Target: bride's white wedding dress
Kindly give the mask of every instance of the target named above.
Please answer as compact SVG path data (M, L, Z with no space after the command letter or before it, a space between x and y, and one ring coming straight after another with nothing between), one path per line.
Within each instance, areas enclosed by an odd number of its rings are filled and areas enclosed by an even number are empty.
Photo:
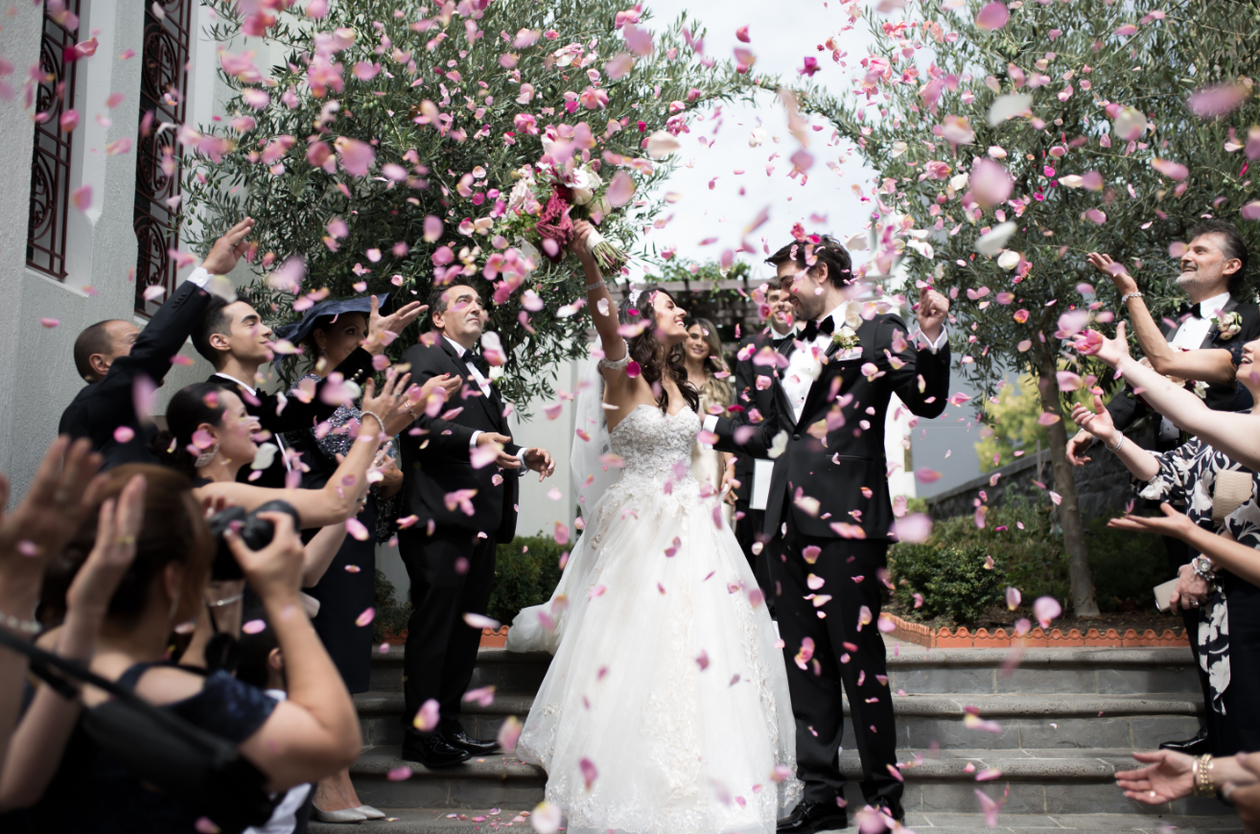
M795 731L781 646L754 577L728 525L714 525L715 498L703 499L690 471L691 451L702 422L689 407L672 416L643 404L626 415L611 433L611 450L625 459L622 476L586 515L589 520L550 603L520 612L509 633L509 651L549 650L555 655L518 740L518 754L547 770L546 799L562 808L570 834L732 834L736 832L774 832L776 821L799 801L802 787L795 777Z

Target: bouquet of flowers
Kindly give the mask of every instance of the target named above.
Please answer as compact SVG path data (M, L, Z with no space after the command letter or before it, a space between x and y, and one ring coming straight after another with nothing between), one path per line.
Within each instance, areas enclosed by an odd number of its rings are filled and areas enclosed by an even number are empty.
M614 192L624 188L623 180L634 186L623 172L608 186L598 173L600 165L598 160L571 167L569 172L549 162L550 153L539 163L524 166L512 174L517 181L510 194L505 212L494 231L512 241L533 260L540 251L554 264L563 260L566 248L574 238L573 219L585 219L597 225L618 205L623 205L629 200L619 200ZM587 240L588 248L603 273L610 276L619 273L629 260L629 254L609 241L597 232Z

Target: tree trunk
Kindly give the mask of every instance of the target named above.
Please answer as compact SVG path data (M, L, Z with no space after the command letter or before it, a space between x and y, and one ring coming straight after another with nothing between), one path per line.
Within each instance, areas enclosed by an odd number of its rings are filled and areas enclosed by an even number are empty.
M1064 536L1064 548L1069 557L1072 611L1079 617L1097 617L1100 613L1095 597L1095 591L1087 558L1082 517L1074 481L1073 467L1067 459L1066 450L1067 438L1062 416L1057 378L1056 357L1045 350L1040 357L1038 386L1041 405L1044 411L1061 417L1048 427L1055 491L1062 497L1058 509Z

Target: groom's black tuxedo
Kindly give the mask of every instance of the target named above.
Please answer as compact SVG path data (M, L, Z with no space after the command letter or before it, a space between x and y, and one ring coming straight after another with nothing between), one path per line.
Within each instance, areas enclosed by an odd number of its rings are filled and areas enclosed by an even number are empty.
M416 344L401 357L417 385L442 374L458 375L465 383L446 405L447 419L427 417L422 411L411 428L400 435L406 511L419 519L399 534L399 550L410 577L413 613L409 621L404 669L405 723L409 727L417 711L430 698L438 701L445 730L457 731L462 697L471 680L481 632L462 621L465 613L486 613L493 582L496 544L510 542L515 535L519 473L492 464L478 469L471 465L471 444L475 431L510 435L502 398L493 385L485 396L457 347L441 336L432 345ZM458 501L446 497L461 490L471 491L472 516L465 513ZM520 448L510 442L504 449L516 455Z
M767 458L780 431L788 434L785 451L776 458L763 531L772 536L788 519L799 533L820 538L839 538L838 524L859 525L866 539L887 539L894 518L887 489L887 464L884 451L884 420L891 394L895 392L913 414L931 418L943 413L948 395L950 355L947 345L934 355L928 349L894 351L896 333L908 340L910 332L900 317L889 313L864 322L856 329L862 356L845 359L835 341L826 349L827 363L813 383L799 415L795 414L779 377L771 389L773 397L758 397L759 404L773 402L774 414L765 418L742 446L734 441L734 430L746 422L746 416L719 419L715 430L721 439L715 446L723 451L746 452L754 457ZM785 357L790 357L796 345L790 340L780 348ZM868 378L862 371L865 365L874 364L877 373ZM810 498L819 501L818 512L812 512Z
M742 418L717 420L717 448L769 457L779 434L782 451L775 461L763 532L771 536L770 577L780 590L776 605L797 729L798 776L805 782L805 800L832 803L846 784L837 761L843 733L843 692L847 692L854 736L863 766L862 790L867 801L900 798L904 786L888 770L896 764L896 733L882 637L878 630L887 549L893 518L887 486L884 423L893 392L917 415L933 418L945 410L951 359L947 343L935 353L906 344L911 332L899 316L889 314L860 323L855 331L861 354L833 342L825 350L826 361L797 411L784 384L798 369L780 370L773 383L774 413L752 428ZM812 644L813 658L798 664L798 652ZM785 347L786 359L810 345ZM833 314L843 323L844 306ZM862 623L864 608L871 619Z

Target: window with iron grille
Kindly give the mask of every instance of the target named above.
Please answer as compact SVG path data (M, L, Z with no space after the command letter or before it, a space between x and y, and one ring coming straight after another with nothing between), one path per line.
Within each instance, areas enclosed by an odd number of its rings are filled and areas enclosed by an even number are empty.
M193 9L191 0L158 0L146 5L140 99L140 134L137 146L134 224L138 247L135 308L138 314L150 316L175 289L177 264L168 252L178 249L181 166L178 133L185 120L189 51ZM166 292L152 301L144 300L145 289L154 285L161 285Z
M72 133L61 130L61 115L74 106L75 90L74 33L59 23L45 10L39 62L42 77L34 92L36 119L28 224L27 266L58 279L66 278L66 230L72 155ZM70 0L64 6L76 18L79 11L79 0Z

